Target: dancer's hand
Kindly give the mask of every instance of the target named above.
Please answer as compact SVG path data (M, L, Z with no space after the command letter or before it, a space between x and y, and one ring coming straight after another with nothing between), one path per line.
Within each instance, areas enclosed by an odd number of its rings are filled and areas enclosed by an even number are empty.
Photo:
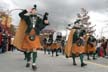
M26 10L28 11L26 12L31 13L32 9L30 8Z
M49 23L48 20L44 20L44 23L47 24Z

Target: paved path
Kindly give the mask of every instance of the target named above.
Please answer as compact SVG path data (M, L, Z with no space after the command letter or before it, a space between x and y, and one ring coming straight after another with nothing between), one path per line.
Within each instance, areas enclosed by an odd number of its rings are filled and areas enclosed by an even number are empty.
M82 68L80 66L80 62L78 57L77 60L77 66L73 66L72 63L72 59L70 58L68 59L61 55L57 57L52 57L49 55L44 55L44 53L42 52L38 52L38 56L37 63L38 68L36 72L108 72L108 59L102 58L98 58L97 60L93 61L94 60L88 61L85 59L86 63L88 64L87 66ZM0 54L0 72L33 72L31 66L30 68L26 68L25 66L26 62L24 59L24 57L22 53L17 51L13 52L8 52L4 54Z

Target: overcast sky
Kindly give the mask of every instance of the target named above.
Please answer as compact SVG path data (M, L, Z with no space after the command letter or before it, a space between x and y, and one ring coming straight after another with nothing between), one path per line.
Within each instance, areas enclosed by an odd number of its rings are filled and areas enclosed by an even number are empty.
M75 21L76 17L76 14L80 12L80 8L84 8L88 10L90 18L91 23L94 25L96 24L96 34L98 35L102 30L106 32L107 33L102 33L106 36L108 36L107 34L108 32L106 31L108 31L106 23L107 25L108 23L108 0L0 0L0 7L2 7L6 9L10 9L21 8L23 9L32 8L33 4L37 4L37 8L39 13L44 14L45 11L49 12L49 20L51 24L51 25L46 28L50 29L59 30L63 32L66 32L66 29L65 29L67 25ZM18 15L19 11L15 11L10 14L13 16L13 23L14 25L18 25L19 19Z

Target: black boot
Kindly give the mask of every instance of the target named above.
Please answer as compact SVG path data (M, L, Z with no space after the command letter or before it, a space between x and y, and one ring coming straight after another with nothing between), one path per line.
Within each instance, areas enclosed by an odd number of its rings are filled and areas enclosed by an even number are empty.
M81 67L83 67L87 65L87 63L86 65L83 61L83 54L80 54L80 55Z
M91 60L89 56L89 52L87 55L87 60Z
M26 66L27 68L30 67L30 63L29 63L31 59L31 52L26 52L26 56L27 62Z
M96 60L98 58L93 58L93 60Z
M48 47L48 51L47 49L48 52L48 55L50 55L50 49Z
M57 53L56 56L59 56Z
M26 66L27 68L30 67L30 63L27 63Z
M54 51L53 49L52 52L52 56L53 58Z
M94 60L98 59L95 57L96 53L93 53L93 60Z
M57 56L59 56L57 52L56 55Z
M81 67L87 66L87 64L83 63L82 62Z
M92 60L89 58L87 58L87 60Z
M78 64L74 63L72 64L75 66Z
M27 58L27 54L28 53L24 52L24 56L25 56L24 60L28 59Z
M56 56L60 56L58 54L58 49L54 50L56 51Z
M37 70L37 66L36 65L32 65L33 72L34 71L36 71Z
M73 64L75 67L77 65L75 59L75 54L72 54Z

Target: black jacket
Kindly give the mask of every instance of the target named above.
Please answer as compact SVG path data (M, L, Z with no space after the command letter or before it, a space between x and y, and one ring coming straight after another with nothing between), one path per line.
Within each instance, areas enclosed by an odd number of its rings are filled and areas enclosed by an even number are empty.
M19 12L19 16L23 19L24 19L27 25L27 28L25 32L27 34L29 34L33 28L32 25L33 27L32 21L31 23L30 16L32 15L26 16L28 15L24 15L28 12L25 10L23 10L20 14ZM41 18L37 16L36 24L34 29L37 36L38 35L39 35L41 30L46 26L49 24L45 24Z

